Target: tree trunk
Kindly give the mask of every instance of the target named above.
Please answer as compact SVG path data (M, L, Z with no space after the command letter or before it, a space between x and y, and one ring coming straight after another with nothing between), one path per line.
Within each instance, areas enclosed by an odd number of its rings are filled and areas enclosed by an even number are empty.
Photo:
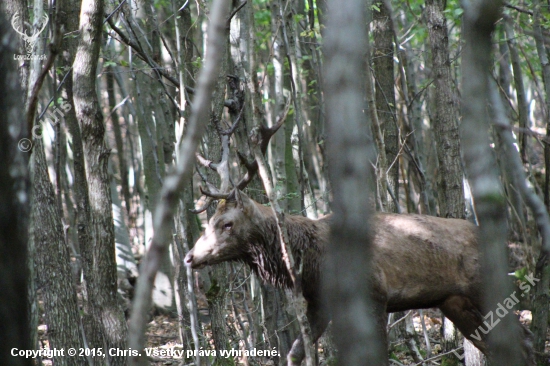
M205 284L207 289L206 295L211 319L212 335L217 352L216 365L229 365L228 359L221 356L219 351L230 348L224 312L227 296L228 277L226 263L214 265L202 273L208 271L208 279ZM229 36L227 27L223 39L224 44L221 59L220 69L218 73L216 85L212 97L212 109L209 123L206 134L207 138L208 153L208 159L215 162L220 162L222 150L220 131L226 96L227 77L229 65ZM214 185L219 186L219 176L210 169L207 174L210 180ZM206 213L209 220L214 213L216 208L211 206Z
M83 260L89 262L83 267L90 270L84 275L87 283L86 294L91 304L92 323L98 322L92 327L93 334L88 335L89 348L97 347L126 349L127 328L126 321L117 297L117 280L115 250L115 241L108 164L109 152L104 141L105 127L96 92L96 72L100 48L102 42L103 0L83 0L80 23L80 39L73 66L74 100L76 115L80 126L88 187L90 223L90 247L82 248ZM108 354L107 359L111 365L126 365L126 357L110 357Z
M506 214L505 200L496 170L496 165L489 143L489 122L486 110L487 97L489 93L488 82L492 65L491 52L492 47L491 36L494 24L500 15L501 1L486 0L464 6L464 38L466 42L463 57L463 98L462 103L463 119L461 127L465 163L476 206L477 215L480 226L479 239L481 255L481 270L483 289L483 314L496 309L498 299L504 299L512 293L511 285L507 279L507 253L505 244L507 239ZM520 346L520 330L513 313L500 319L499 328L488 333L489 345L491 352L490 361L496 365L522 365Z
M434 78L435 96L435 114L432 121L434 128L438 161L438 200L440 216L450 218L465 218L465 207L463 183L463 174L461 162L461 150L458 126L456 101L451 74L451 64L448 47L448 33L447 22L444 12L446 3L442 0L427 0L424 13L426 18L430 41L432 61L432 74ZM443 316L443 350L447 352L457 348L459 344L458 332L453 323L447 318Z
M29 295L26 288L30 285L27 261L29 260L27 251L29 220L30 185L28 173L28 152L25 148L30 141L26 140L27 134L21 113L23 109L23 95L18 74L11 59L13 53L17 52L17 38L10 28L4 16L0 13L0 39L6 40L0 46L0 114L0 159L6 166L0 172L0 291L2 298L0 305L0 323L2 327L3 340L0 344L0 364L8 366L31 366L34 362L29 358L11 356L11 349L32 350L37 346L31 342L30 322L28 315L29 307Z
M34 242L36 249L36 259L38 286L42 289L44 298L44 307L50 348L65 349L71 347L78 349L85 346L82 337L76 293L72 281L68 248L64 238L60 214L56 205L54 189L49 179L47 168L47 163L41 139L34 139L35 143L31 159L31 176L33 187L33 200L32 213ZM66 355L53 357L54 365L87 365L85 357L80 356L70 357Z
M385 212L397 212L398 189L399 167L398 155L399 147L399 133L395 114L394 67L393 34L391 17L391 13L384 1L379 6L379 11L375 10L373 12L372 32L374 40L373 45L373 61L375 80L375 87L376 107L384 139L388 168L388 189L392 192L379 192L387 196L387 207L383 208Z
M27 3L27 0L7 0L0 5L0 9L5 11L9 18L9 19L4 20L7 24L14 20L13 18L17 13L18 17L14 22L18 30L25 32L26 30L25 25L29 20L29 15ZM24 61L20 61L20 64L18 65L19 71L21 88L23 95L27 95L29 72L29 62ZM17 37L18 43L17 48L10 54L26 54L25 42L23 37Z
M541 281L537 287L533 307L533 322L532 327L535 338L535 350L541 354L545 352L546 341L548 322L550 291L550 266L548 262L548 247L542 246L537 265L536 275ZM534 11L533 22L535 39L537 48L537 53L541 62L543 79L545 92L545 109L547 121L546 128L546 133L547 139L550 135L550 121L547 120L550 113L550 63L547 48L543 39L542 27L540 19L542 6L539 0L533 1ZM545 170L544 202L548 211L550 207L550 148L549 144L544 144Z
M325 89L329 142L328 147L329 169L334 198L333 205L334 213L327 257L326 274L323 284L328 304L332 312L334 336L339 352L338 365L387 365L385 343L385 305L372 301L377 298L371 287L370 263L364 258L369 258L371 228L369 224L370 200L373 184L371 165L375 158L372 149L372 137L364 120L363 87L362 70L364 66L364 51L365 17L364 2L359 0L342 2L338 0L329 0L328 19L325 40Z
M465 205L464 201L463 174L461 163L461 151L457 115L456 98L453 89L453 81L451 77L451 62L449 57L447 21L444 14L445 6L444 0L428 0L426 4L425 13L429 35L432 55L432 74L435 80L435 117L432 121L435 128L436 145L439 164L438 171L438 199L440 216L451 218L464 218Z

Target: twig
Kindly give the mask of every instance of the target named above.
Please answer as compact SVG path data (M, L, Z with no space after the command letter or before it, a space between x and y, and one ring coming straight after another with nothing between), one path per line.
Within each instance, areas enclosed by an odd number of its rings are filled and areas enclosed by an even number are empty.
M237 8L233 10L233 11L229 16L226 23L226 27L229 28L230 24L231 21L234 16L247 4L247 0L244 0Z
M127 0L123 0L106 18L103 23L103 24L107 23L116 12L123 6L126 1Z
M407 314L396 321L390 325L389 325L388 329L391 329L392 328L399 323L404 320L411 314L412 310L410 310Z
M513 9L521 13L523 13L527 14L531 16L533 16L533 12L529 10L525 9L519 7L508 3L504 3L504 6L508 8Z
M50 53L41 72L36 81L32 89L27 109L26 121L28 130L28 135L32 137L32 132L34 121L34 117L36 112L38 101L38 95L45 79L50 69L53 65L56 57L59 52L60 34L58 27L54 31L54 38L50 44Z

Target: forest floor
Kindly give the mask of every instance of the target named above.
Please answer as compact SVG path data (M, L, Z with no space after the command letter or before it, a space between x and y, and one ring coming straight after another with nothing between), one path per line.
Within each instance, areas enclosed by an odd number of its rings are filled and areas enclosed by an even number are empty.
M440 311L436 309L428 309L423 311L424 322L431 349L429 357L426 345L419 311L411 312L412 319L417 337L420 353L424 359L429 358L434 360L428 364L441 365L441 357L436 357L442 353L441 320ZM185 348L180 342L178 331L178 322L176 317L164 315L155 315L148 324L147 333L147 347L158 352L167 352L180 351L186 352ZM391 343L390 355L391 365L417 365L403 339L398 339ZM150 364L155 366L168 365L194 365L193 360L183 357L156 354L148 357ZM49 347L46 331L47 328L42 319L38 328L39 338L41 348ZM319 366L330 365L325 356L323 345L319 345ZM255 365L264 366L275 366L273 361L263 357L255 359ZM519 315L522 322L529 327L531 315L529 311L521 311ZM234 358L235 365L245 365L254 363L246 363L246 358ZM211 340L209 323L204 323L203 328L206 337ZM48 366L52 365L52 359L42 359L43 365ZM456 351L459 355L463 355L464 349L460 348ZM547 353L550 352L550 343L547 342Z

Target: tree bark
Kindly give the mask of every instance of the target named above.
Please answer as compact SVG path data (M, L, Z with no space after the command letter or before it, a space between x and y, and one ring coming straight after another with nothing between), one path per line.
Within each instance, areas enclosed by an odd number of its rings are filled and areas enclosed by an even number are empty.
M4 111L0 116L0 160L4 163L6 168L0 171L0 291L2 298L0 305L0 323L2 328L3 340L0 344L0 364L8 366L31 366L34 362L29 358L11 356L11 350L15 348L26 350L34 349L36 345L31 343L30 321L28 315L29 308L27 286L29 286L28 255L27 251L29 218L30 186L28 171L28 152L23 145L30 141L22 139L27 138L25 126L21 113L23 109L23 94L21 90L20 78L11 59L13 53L17 52L17 38L8 25L5 17L0 12L0 39L6 40L0 46L0 111Z
M80 39L73 67L73 86L75 110L81 132L89 199L89 220L90 248L82 248L83 260L88 262L84 268L90 271L84 274L87 282L86 294L91 304L91 313L93 325L91 330L94 334L89 335L89 348L98 347L126 349L127 324L117 296L117 279L115 249L115 241L108 165L109 151L104 141L105 127L96 90L96 72L100 49L102 42L103 0L83 0L82 5L80 23ZM110 365L126 365L126 358L106 356Z
M395 99L393 35L391 16L392 16L384 1L379 6L379 11L375 10L373 12L372 32L374 41L373 44L373 61L375 80L375 92L377 113L384 138L384 143L386 151L387 163L389 170L387 173L388 179L388 189L393 193L385 192L379 192L387 196L387 205L384 209L385 212L397 212L397 202L392 198L392 194L398 200L399 164L399 132L395 115Z
M29 20L29 14L27 4L27 0L7 0L0 6L5 11L9 18L4 20L7 24L11 24L10 22L17 13L18 17L15 23L18 29L24 31L26 30L25 25ZM27 95L29 72L29 62L23 61L18 65L19 71L21 88L23 95ZM24 54L26 53L25 46L25 40L21 37L17 37L18 43L17 49L14 49L13 53Z
M208 289L206 293L211 320L212 336L216 350L218 351L216 355L216 364L223 365L229 365L228 359L221 356L219 351L225 349L229 349L229 341L224 311L227 300L228 274L226 262L212 266L203 272L208 272L205 285ZM229 67L229 27L226 26L223 36L223 51L221 55L221 63L212 97L212 108L210 116L210 122L207 127L206 132L206 142L209 154L208 159L215 162L220 162L222 155L222 147L220 131L222 128L222 121L226 96L227 78ZM219 186L220 179L216 172L209 169L207 175L209 179L215 186ZM215 212L215 208L212 204L207 211L208 221Z
M47 163L41 139L34 139L35 144L31 158L31 178L33 186L33 196L32 219L34 226L33 234L36 253L35 261L38 275L38 286L43 290L44 303L50 348L63 349L84 347L80 325L81 323L78 310L76 292L73 286L70 265L70 258L67 245L64 240L60 214L56 205L54 189L49 179L47 168ZM54 365L87 365L86 359L78 355L74 357L58 356L53 358Z
M545 349L549 310L548 305L549 298L550 270L549 260L550 254L550 243L543 242L537 264L536 276L541 279L541 283L537 287L534 303L533 320L533 329L535 337L535 350L540 353L544 353ZM542 27L539 19L542 6L539 0L533 1L534 10L533 23L537 52L541 63L545 94L546 119L550 114L550 62L547 49L542 38ZM546 170L545 177L544 200L547 211L550 207L550 147L548 143L544 145L545 166ZM547 122L546 137L550 136L550 122Z
M432 121L435 128L435 132L438 162L438 199L440 216L450 218L464 218L465 210L463 180L463 173L461 163L461 152L457 113L457 102L453 88L453 83L451 75L451 62L449 57L447 21L444 14L445 6L444 0L427 0L425 11L430 41L432 57L432 73L435 80L435 117Z
M485 108L489 91L489 71L492 65L491 52L491 35L496 21L500 15L501 1L484 0L464 4L464 37L466 44L463 56L463 99L462 103L463 119L461 127L466 167L476 206L476 210L480 228L479 239L481 254L481 264L483 291L483 314L496 309L498 299L504 299L512 293L511 285L507 279L507 254L505 245L507 237L506 214L505 200L496 169L496 165L489 143L489 120ZM491 352L489 360L496 365L523 365L520 350L520 331L513 314L501 318L499 328L488 333L489 345Z
M328 19L325 40L325 92L329 142L328 146L329 172L332 183L334 199L333 204L334 213L326 264L324 280L326 299L333 316L334 337L339 351L338 365L387 365L385 342L385 304L378 302L371 284L370 263L364 258L369 258L371 231L368 218L371 211L370 196L373 184L371 165L375 158L371 149L373 142L363 112L363 85L364 51L365 17L364 2L359 0L348 1L328 0Z
M424 12L426 18L431 48L432 64L432 74L434 78L435 96L435 114L432 120L436 142L438 162L438 169L437 173L438 179L438 197L439 213L441 217L452 218L465 218L465 207L463 181L464 174L462 170L461 159L461 150L458 125L456 98L453 88L453 83L451 75L451 64L448 47L448 35L447 20L444 13L446 2L442 0L427 0ZM457 348L459 343L458 332L451 321L443 316L443 350L447 352Z

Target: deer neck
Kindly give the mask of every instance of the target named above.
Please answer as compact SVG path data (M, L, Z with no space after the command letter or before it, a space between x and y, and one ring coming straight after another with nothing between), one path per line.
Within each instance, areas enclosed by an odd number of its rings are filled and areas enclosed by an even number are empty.
M247 241L248 243L248 255L247 262L256 274L265 281L275 286L279 287L288 288L292 287L292 280L286 264L283 259L280 238L277 223L274 215L269 208L269 211L265 211L260 220L254 223L254 227L251 231ZM316 221L300 216L292 216L290 215L285 217L284 225L288 235L288 240L287 247L289 247L293 255L295 261L294 265L298 268L302 260L302 253L305 253L312 249L322 250L322 240L319 241L320 231L324 230L327 224L324 220Z

